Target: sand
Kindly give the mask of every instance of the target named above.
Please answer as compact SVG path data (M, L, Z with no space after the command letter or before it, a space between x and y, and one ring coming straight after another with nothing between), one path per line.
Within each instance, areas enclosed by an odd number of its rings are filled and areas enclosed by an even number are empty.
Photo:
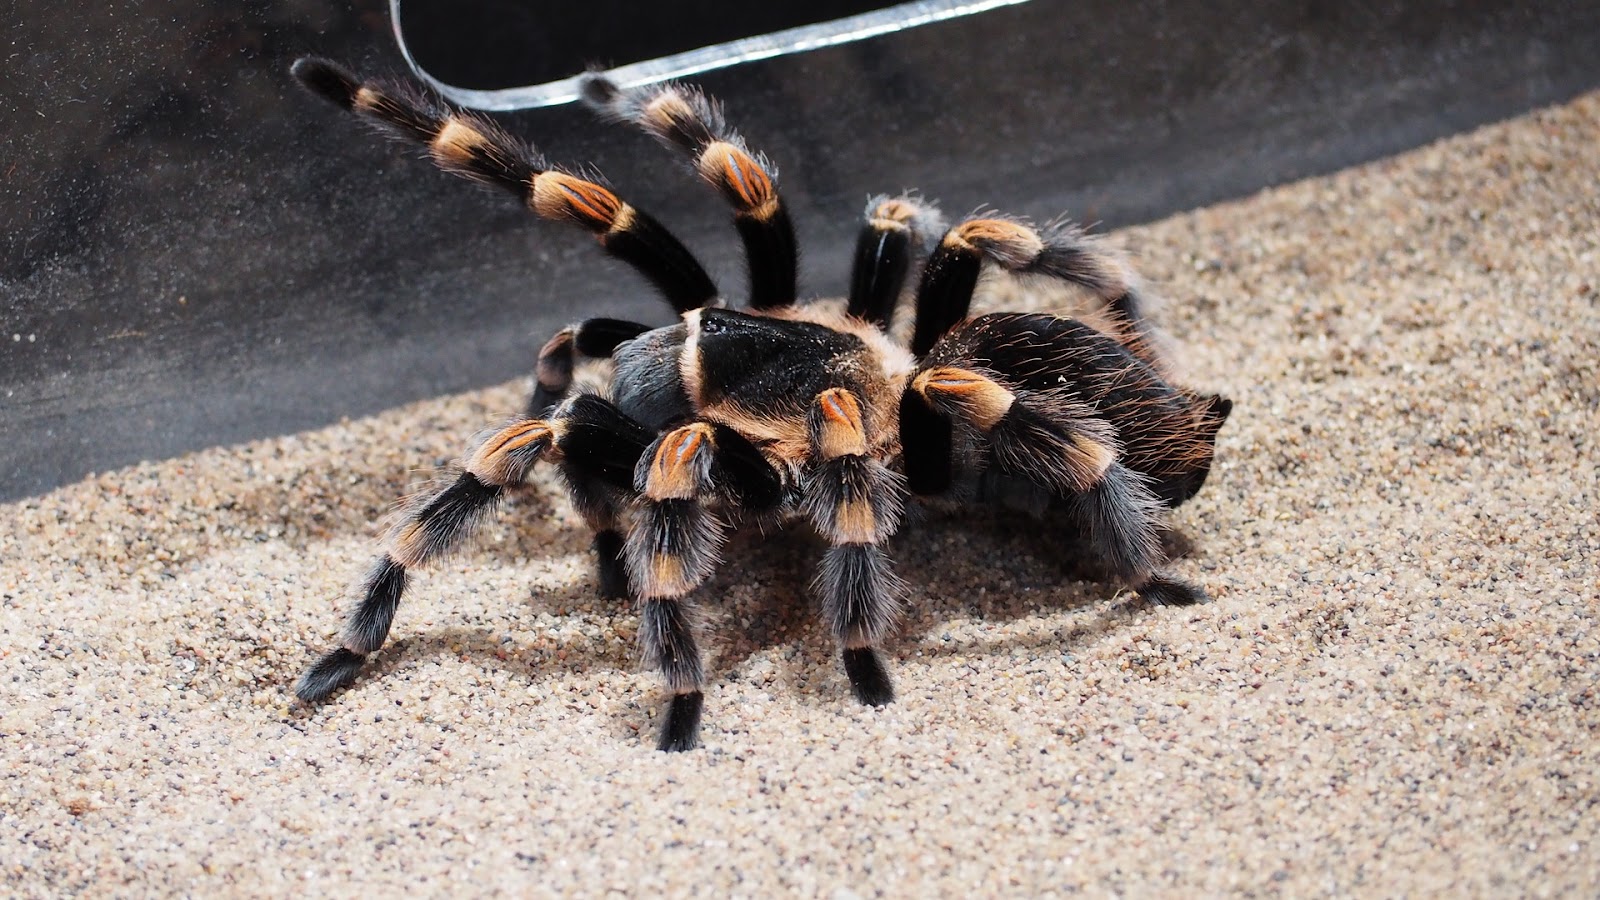
M888 647L901 699L882 711L855 705L804 588L819 544L801 533L733 544L738 561L706 588L712 673L702 751L668 756L651 750L662 691L635 660L633 612L593 599L586 535L548 478L505 513L474 548L417 578L386 649L357 684L313 711L293 703L288 686L334 633L389 505L411 478L460 452L463 437L519 405L521 383L419 404L330 428L118 470L0 509L0 882L6 895L476 893L702 892L728 896L1119 893L1594 895L1600 890L1600 526L1600 283L1600 93L1369 165L1120 233L1145 275L1170 298L1161 314L1191 381L1237 400L1206 490L1174 518L1194 549L1176 568L1215 595L1208 606L1168 609L1063 573L1059 556L1029 524L933 515L903 532L892 548L914 598L904 630Z

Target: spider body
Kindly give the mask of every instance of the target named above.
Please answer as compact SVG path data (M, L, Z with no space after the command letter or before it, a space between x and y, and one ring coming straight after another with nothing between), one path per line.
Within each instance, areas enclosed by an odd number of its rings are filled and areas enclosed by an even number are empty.
M934 208L913 197L873 198L862 226L846 302L796 302L795 237L770 164L747 149L715 104L693 90L670 85L624 90L595 75L587 81L585 98L607 116L639 126L690 157L694 170L728 200L750 264L750 303L745 310L723 308L709 276L665 228L600 183L552 168L536 152L491 124L405 86L364 81L326 60L302 59L293 71L313 91L400 138L423 144L441 168L514 193L537 215L584 227L613 256L635 267L679 313L679 322L661 327L596 317L561 330L541 348L528 410L470 446L453 480L410 501L367 577L338 647L318 660L296 686L302 700L316 702L353 680L366 656L383 646L411 571L450 550L539 464L556 465L595 538L600 592L638 604L641 648L672 694L658 747L682 751L696 746L705 678L694 631L694 591L718 566L728 530L746 520L805 519L827 542L813 585L856 697L869 705L888 703L894 691L877 649L893 627L904 590L885 549L912 498L1056 508L1112 575L1158 603L1190 603L1204 598L1200 589L1163 573L1160 516L1201 489L1230 402L1176 385L1158 348L1137 287L1121 262L1072 227L1040 229L1003 217L973 217L946 229ZM1107 327L1040 313L968 314L983 266L1075 284L1098 298ZM903 293L913 293L914 322L904 343L890 329ZM601 383L576 389L580 365L603 360Z

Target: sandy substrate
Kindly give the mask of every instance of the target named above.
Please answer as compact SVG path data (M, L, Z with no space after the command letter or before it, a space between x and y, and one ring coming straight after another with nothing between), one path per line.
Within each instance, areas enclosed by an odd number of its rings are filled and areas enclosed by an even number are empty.
M287 687L332 635L372 549L377 520L418 470L447 462L470 433L520 404L520 384L413 406L329 429L133 467L0 509L0 884L7 895L422 892L703 890L715 895L908 895L969 889L1011 894L1245 890L1253 893L1594 895L1600 888L1600 473L1600 93L1376 164L1124 232L1143 272L1172 299L1162 313L1191 381L1237 400L1210 484L1175 520L1195 549L1177 568L1216 596L1198 609L1154 608L1104 585L1070 579L1036 529L936 516L901 533L893 549L914 596L903 634L889 645L900 701L881 711L855 705L805 591L816 540L735 541L739 562L706 589L713 674L702 751L673 757L651 751L662 692L634 660L635 615L593 599L586 535L547 479L491 527L478 547L415 579L388 647L356 685L314 711L293 704Z

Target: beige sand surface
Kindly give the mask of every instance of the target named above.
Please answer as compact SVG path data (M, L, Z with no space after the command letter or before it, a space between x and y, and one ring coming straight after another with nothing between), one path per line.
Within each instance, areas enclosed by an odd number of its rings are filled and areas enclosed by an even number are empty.
M287 687L332 635L388 505L418 469L446 462L474 430L520 403L520 384L421 404L327 429L117 471L0 510L0 890L9 895L443 892L657 890L745 896L960 893L1186 893L1584 895L1600 892L1600 527L1600 371L1600 94L1371 165L1125 232L1144 273L1172 299L1162 314L1193 381L1237 399L1210 484L1176 519L1196 548L1178 568L1216 595L1204 608L1151 608L1106 586L1064 578L1051 546L1025 526L989 527L938 516L901 534L893 549L915 597L904 633L889 647L901 701L879 712L854 705L805 592L815 540L736 541L739 562L709 585L711 684L702 752L671 757L650 750L661 692L634 660L635 615L592 599L586 536L548 479L500 519L477 548L416 579L386 651L355 686L313 712L293 705Z

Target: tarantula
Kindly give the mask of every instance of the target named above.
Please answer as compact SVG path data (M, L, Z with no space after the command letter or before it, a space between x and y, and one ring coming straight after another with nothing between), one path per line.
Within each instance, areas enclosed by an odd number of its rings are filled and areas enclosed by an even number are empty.
M550 165L538 152L494 125L406 84L364 81L326 59L303 58L291 70L308 89L397 137L419 142L445 171L509 191L540 215L592 231L604 251L636 268L670 303L681 319L666 328L596 317L560 330L539 352L529 411L470 445L452 482L410 501L361 587L362 599L343 627L342 644L316 661L295 687L303 702L317 702L353 680L365 657L383 646L411 571L459 544L509 490L523 484L537 462L554 463L594 536L600 592L637 602L643 653L671 691L658 749L677 752L697 746L705 677L695 636L692 593L717 566L728 529L751 519L807 518L827 543L814 584L855 696L866 705L886 704L894 692L877 648L895 622L902 589L884 549L910 497L981 501L1021 496L1059 508L1110 573L1156 604L1188 604L1204 599L1203 591L1162 571L1161 515L1194 495L1205 481L1230 400L1175 385L1154 340L1140 292L1123 264L1073 226L1038 229L1008 217L973 217L945 230L934 207L912 196L873 198L860 232L848 299L843 305L796 300L796 238L771 165L726 124L718 104L695 90L669 83L624 90L597 73L584 80L584 99L608 118L634 124L690 157L694 169L731 204L749 267L747 309L726 309L705 269L660 223L597 182ZM968 317L984 263L1085 288L1103 308L1106 328L1051 314L1000 313ZM893 339L890 327L902 289L921 262L909 342ZM609 386L574 393L576 364L609 359Z

